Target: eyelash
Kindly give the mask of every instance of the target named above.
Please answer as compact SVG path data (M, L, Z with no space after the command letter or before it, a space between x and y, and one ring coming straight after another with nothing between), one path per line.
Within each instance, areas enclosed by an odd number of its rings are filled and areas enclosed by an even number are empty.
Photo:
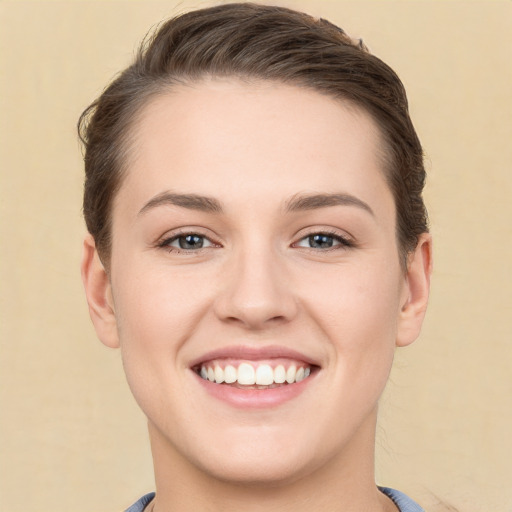
M204 249L211 247L220 247L220 245L214 242L207 236L197 231L186 231L177 233L170 237L164 239L157 243L157 247L167 250L168 252L179 253L191 254L200 252ZM171 245L174 241L175 242L190 236L195 236L204 240L206 240L211 244L206 247L201 247L197 249L189 249L185 248L175 247Z
M208 236L196 231L188 231L175 234L162 240L156 244L158 248L161 248L173 253L178 253L195 254L211 247L221 247L220 244L213 242ZM292 244L292 247L299 247L316 252L328 252L328 251L348 249L355 247L355 243L350 239L341 235L335 231L314 231L302 237L296 242ZM190 248L190 249L171 246L172 243L190 236L195 236L203 240L207 240L210 245L206 247L200 247L196 249ZM310 243L313 237L320 237L332 238L338 244L325 248L317 248L298 245L302 242L309 239Z
M294 247L300 247L317 252L326 252L328 251L348 249L355 247L354 241L346 237L339 234L338 232L326 230L320 231L314 231L302 237L299 241L291 245ZM330 247L321 249L317 249L313 247L300 246L299 243L305 240L309 239L310 242L313 237L320 237L325 237L330 238L334 240L334 241L339 243Z

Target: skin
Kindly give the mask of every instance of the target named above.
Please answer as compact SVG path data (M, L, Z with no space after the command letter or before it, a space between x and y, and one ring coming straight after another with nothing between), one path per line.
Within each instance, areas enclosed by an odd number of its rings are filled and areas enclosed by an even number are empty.
M376 489L374 481L374 451L377 404L388 378L396 346L408 345L418 336L427 304L431 266L431 239L424 233L404 272L399 263L394 200L383 174L381 134L373 121L363 110L308 90L272 83L247 83L224 79L198 82L156 97L144 108L134 126L126 176L114 202L110 275L104 270L90 235L85 239L82 272L92 320L101 341L111 347L120 347L130 388L148 420L155 467L157 497L153 505L155 511L305 510L396 511L394 504ZM318 362L319 369L300 395L278 406L260 409L238 408L216 399L204 390L189 365L208 351L240 344L252 347L276 345L296 350ZM208 196L222 205L222 212L201 210L153 200L167 192ZM289 211L286 206L300 195L344 193L356 201ZM201 249L179 250L177 235L196 232L204 243ZM312 247L308 235L326 233L332 248Z

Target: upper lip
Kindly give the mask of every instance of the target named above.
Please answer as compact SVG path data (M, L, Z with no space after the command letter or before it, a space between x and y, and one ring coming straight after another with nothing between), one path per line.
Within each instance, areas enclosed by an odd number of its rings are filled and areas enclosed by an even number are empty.
M216 349L204 354L192 361L190 365L192 368L209 361L217 359L236 359L254 361L277 358L282 358L291 359L303 362L311 366L320 366L319 362L312 358L296 350L285 347L275 345L258 347L242 345L234 345Z

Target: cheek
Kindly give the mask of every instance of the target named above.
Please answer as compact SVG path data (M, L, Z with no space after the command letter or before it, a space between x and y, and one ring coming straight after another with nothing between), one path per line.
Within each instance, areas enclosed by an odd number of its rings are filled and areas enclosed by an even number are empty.
M200 294L186 293L187 281L173 278L169 271L155 271L154 265L150 272L144 271L145 265L140 262L128 262L126 259L122 267L118 265L113 288L117 324L121 346L121 353L127 381L136 401L148 417L159 417L160 411L169 409L169 401L176 403L187 398L179 393L168 393L175 386L184 389L180 382L185 364L180 356L180 350L194 331L204 301ZM167 428L172 428L172 418L166 418L170 422Z
M128 257L114 267L116 273L112 275L112 282L115 312L122 356L125 369L129 383L138 381L137 377L145 383L148 372L158 373L158 362L168 358L180 343L177 329L183 322L183 312L186 307L168 281L163 273L147 272L144 265L136 261L130 261ZM169 358L171 364L177 363L174 359Z
M113 287L116 316L124 368L129 385L140 406L148 414L145 406L157 403L157 407L163 407L170 384L178 386L184 374L183 370L189 367L183 357L188 353L182 348L189 346L188 341L199 331L204 330L204 320L209 318L208 313L216 287L204 285L213 280L195 270L173 269L166 265L159 267L142 256L131 260L125 259L116 267L117 271L113 278Z
M320 326L330 341L332 353L332 359L345 368L345 373L353 375L359 370L365 369L370 370L372 374L387 375L393 358L396 339L401 287L400 271L397 262L396 269L383 261L383 265L368 265L355 268L341 267L335 272L330 273L322 281L327 284L322 289L314 286L309 287L307 306L310 316L316 319L316 324Z
M164 266L160 268L151 262L144 262L144 258L131 262L125 261L119 268L113 284L116 316L122 342L156 348L160 346L165 347L180 344L180 332L191 328L197 320L197 316L206 307L208 290L204 287L198 286L197 276L194 278L183 273L177 273Z

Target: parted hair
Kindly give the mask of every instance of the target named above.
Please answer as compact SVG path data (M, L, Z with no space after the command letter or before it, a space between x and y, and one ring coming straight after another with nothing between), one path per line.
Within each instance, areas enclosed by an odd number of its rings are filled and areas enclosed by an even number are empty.
M172 89L173 84L188 83L210 77L237 77L243 80L268 80L314 90L338 100L351 102L368 113L379 127L384 143L385 176L393 194L396 206L397 238L402 263L406 262L408 253L416 247L419 235L428 231L427 215L422 196L425 179L422 148L409 115L406 92L397 74L385 63L370 53L362 41L352 39L341 29L328 21L286 8L248 3L231 3L189 12L167 20L143 41L132 64L118 75L80 117L78 124L79 135L84 147L85 175L83 210L88 231L93 235L102 261L108 267L111 245L111 213L113 201L127 167L127 153L132 142L130 136L137 115L151 97Z

